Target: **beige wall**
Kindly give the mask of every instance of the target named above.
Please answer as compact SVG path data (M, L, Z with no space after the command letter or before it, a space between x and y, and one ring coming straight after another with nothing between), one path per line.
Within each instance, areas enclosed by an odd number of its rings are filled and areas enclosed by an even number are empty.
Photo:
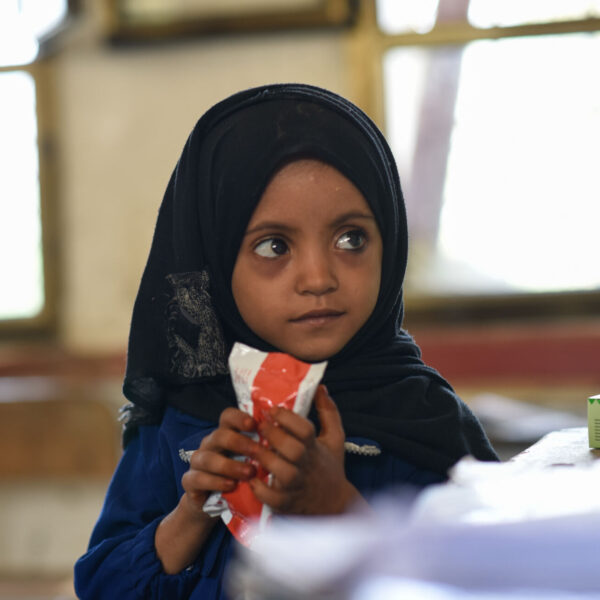
M88 16L81 20L57 57L57 102L60 160L60 239L64 285L61 304L62 340L69 350L85 352L122 350L126 343L132 306L149 247L157 210L169 177L185 141L196 120L211 105L231 93L247 87L270 82L298 81L322 85L349 97L349 78L343 34L335 31L221 36L173 44L115 49L101 43L95 18Z

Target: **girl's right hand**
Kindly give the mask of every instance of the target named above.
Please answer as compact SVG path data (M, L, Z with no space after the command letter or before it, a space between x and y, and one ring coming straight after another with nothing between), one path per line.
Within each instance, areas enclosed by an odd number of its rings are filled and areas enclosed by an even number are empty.
M227 408L221 415L218 426L215 430L204 438L199 447L192 455L189 470L181 477L184 493L175 509L164 518L157 528L155 536L155 548L165 573L178 573L191 564L196 558L214 525L216 520L203 511L203 506L209 494L214 491L228 492L233 490L239 480L251 479L255 474L255 469L252 465L235 460L231 456L239 455L252 457L259 445L245 434L256 431L255 421L247 414L237 409Z
M252 457L260 446L245 433L256 432L256 423L252 417L236 408L227 408L222 412L217 429L203 439L198 449L192 455L189 469L182 478L182 482L189 508L205 517L203 510L204 503L211 492L232 492L239 480L250 480L255 476L256 470L254 465L236 460L232 456L243 456Z

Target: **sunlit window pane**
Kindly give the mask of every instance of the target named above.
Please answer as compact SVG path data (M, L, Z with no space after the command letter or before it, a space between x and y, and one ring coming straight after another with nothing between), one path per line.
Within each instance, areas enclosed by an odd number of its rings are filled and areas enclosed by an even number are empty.
M40 312L44 302L43 267L41 243L40 200L38 169L37 130L34 81L29 74L21 72L0 73L0 94L3 109L0 113L0 272L1 276L0 295L0 319L29 318Z
M379 26L384 32L391 34L410 32L425 33L431 30L435 24L439 0L377 0L377 18Z
M413 252L407 284L413 292L429 294L476 294L584 290L600 288L599 234L600 212L600 78L595 76L600 55L600 33L477 41L462 48L396 49L388 53L385 63L387 126L406 191Z
M600 0L470 0L469 6L468 17L472 25L482 28L487 28L495 26L503 26L582 19L592 17L600 17Z
M0 66L22 65L30 63L37 57L39 46L38 40L61 23L67 14L67 0L0 0Z

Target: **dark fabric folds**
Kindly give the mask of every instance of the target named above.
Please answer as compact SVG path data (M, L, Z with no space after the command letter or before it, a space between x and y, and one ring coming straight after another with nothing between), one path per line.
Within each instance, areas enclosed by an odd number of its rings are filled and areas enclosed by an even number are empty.
M347 434L373 439L391 452L416 465L442 473L467 453L488 461L496 458L477 420L440 375L422 362L419 350L410 335L401 328L403 316L402 287L407 258L407 226L402 192L392 152L377 127L354 104L326 90L302 84L277 84L243 91L215 105L199 120L188 139L168 185L159 214L148 261L141 282L132 317L124 391L131 404L124 409L125 443L138 425L159 421L167 403L195 416L216 421L224 407L236 404L225 361L231 347L236 340L266 351L276 351L247 327L237 310L230 286L233 269L245 228L270 178L283 165L298 158L315 158L334 166L360 189L375 215L384 243L380 293L373 314L350 342L330 360L323 380L339 408Z

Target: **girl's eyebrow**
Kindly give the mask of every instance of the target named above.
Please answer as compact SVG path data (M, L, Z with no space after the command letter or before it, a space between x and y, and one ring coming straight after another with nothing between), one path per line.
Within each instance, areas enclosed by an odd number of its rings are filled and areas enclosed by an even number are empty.
M348 221L356 219L366 219L374 221L375 217L371 214L363 212L357 211L351 211L341 215L335 219L331 224L332 228L343 224Z
M275 221L265 221L258 224L252 228L247 230L244 235L246 236L267 230L276 230L291 233L297 230L295 228L283 223ZM333 220L330 224L331 228L339 226L348 221L356 219L366 219L374 221L375 219L372 214L356 211L352 211L350 212L344 213Z
M266 231L274 230L288 232L292 232L296 229L287 225L279 222L273 221L264 221L252 228L247 230L244 235L246 236L263 231L268 230Z

